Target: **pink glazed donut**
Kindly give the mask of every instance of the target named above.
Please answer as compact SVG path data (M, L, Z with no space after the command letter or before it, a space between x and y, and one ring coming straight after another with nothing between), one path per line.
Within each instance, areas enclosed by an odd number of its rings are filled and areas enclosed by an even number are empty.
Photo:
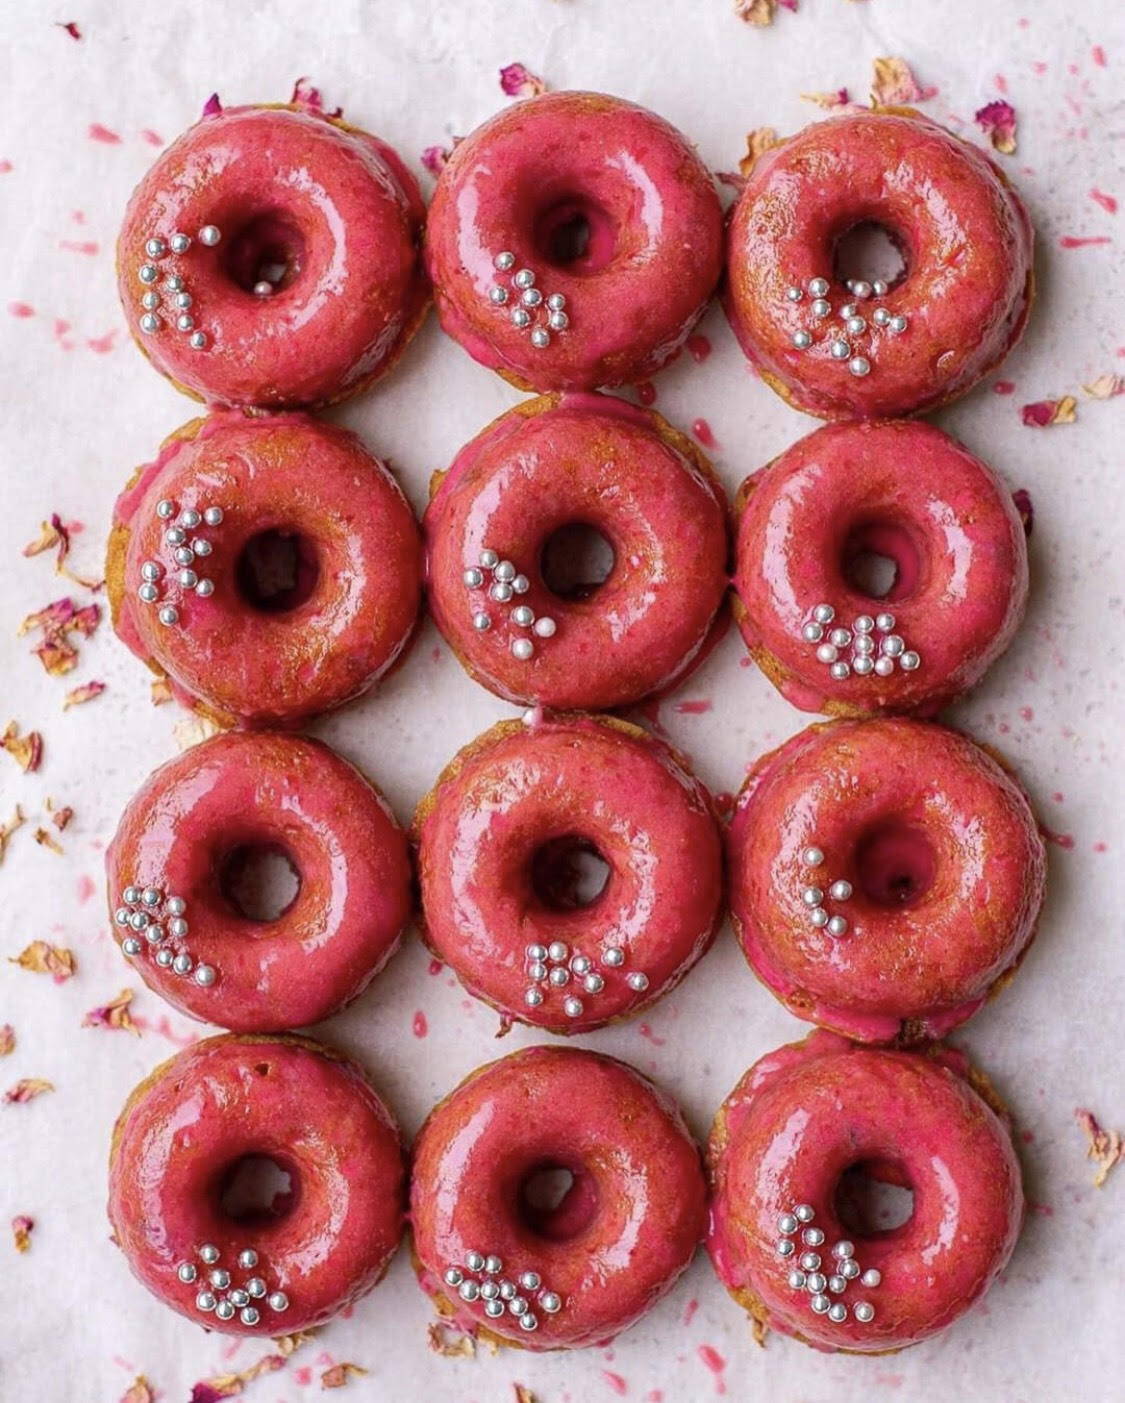
M308 408L337 401L365 387L389 369L414 334L426 310L430 291L419 259L424 207L416 181L390 147L373 136L307 108L255 106L207 114L163 152L132 195L116 250L119 294L131 333L149 360L181 390L214 405Z
M437 182L426 227L426 256L442 328L478 361L525 390L581 390L632 383L652 375L677 354L710 299L722 271L723 220L712 177L686 139L664 119L628 101L596 93L562 91L518 103L495 115L455 147Z
M110 1154L108 1210L114 1236L136 1278L164 1303L209 1330L268 1338L315 1327L351 1304L381 1279L402 1237L407 1187L403 1150L396 1122L359 1067L335 1051L302 1036L207 1038L162 1064L132 1092L115 1126ZM267 1159L290 1178L288 1190L252 1212L238 1198L240 1174Z
M412 636L420 604L422 555L418 528L409 504L389 470L347 430L298 414L252 417L231 410L193 421L167 439L154 463L141 467L117 500L107 557L107 586L115 629L127 646L159 675L167 676L179 698L220 725L291 726L340 706L360 694L397 664Z
M705 456L657 414L609 397L586 394L549 395L520 404L496 420L460 451L448 473L437 479L424 521L429 604L438 627L475 680L510 701L604 711L673 689L704 659L728 621L722 606L727 588L728 518L723 490ZM552 546L576 528L591 528L610 544L614 562L604 582L561 590L548 583Z
M411 1206L416 1271L438 1310L465 1331L497 1344L545 1350L603 1345L632 1324L670 1290L693 1256L706 1224L705 1187L699 1153L674 1102L632 1067L611 1057L576 1049L535 1045L477 1069L432 1111L414 1143ZM547 1209L535 1193L536 1182L549 1171L568 1171L573 1180L560 1202Z
M406 839L381 795L349 764L317 740L269 733L238 733L210 738L166 763L151 775L126 808L106 856L108 895L115 939L148 986L190 1016L241 1032L259 1032L308 1025L327 1017L358 996L393 953L412 909L412 878ZM284 857L299 880L297 894L275 918L258 917L239 900L256 859L267 855Z
M803 710L848 716L902 711L929 716L973 686L1010 642L1023 615L1028 589L1027 539L1011 495L992 470L933 425L907 420L829 425L804 438L744 482L739 492L734 613L757 665L791 703ZM856 572L874 556L892 562L895 574L888 590L877 598Z
M1027 799L1016 778L966 736L930 723L890 718L863 722L840 721L812 726L756 762L738 798L729 834L732 919L747 959L760 979L792 1013L864 1042L943 1037L1009 983L1032 940L1045 886L1045 846Z
M707 1248L721 1283L758 1323L824 1351L883 1354L917 1343L950 1325L984 1294L1011 1256L1022 1221L1024 1203L1020 1173L1005 1110L987 1082L958 1052L937 1045L918 1052L861 1049L830 1033L818 1032L763 1057L745 1074L716 1116L707 1149L713 1196ZM912 1190L914 1211L904 1224L887 1229L877 1227L850 1189L856 1178Z
M460 752L419 807L414 826L427 943L468 988L503 1014L557 1033L585 1032L645 1008L678 983L710 945L722 915L722 843L710 799L681 756L639 728L616 720L576 715L499 723ZM579 881L581 861L593 853L609 868L604 887L591 900Z
M1032 228L1022 202L998 166L981 151L911 109L883 109L818 121L757 158L730 220L726 309L735 335L764 380L794 407L827 419L903 416L930 410L966 392L999 363L1022 335L1033 293ZM858 226L880 226L896 245L905 266L890 282L842 277L838 263L839 242Z

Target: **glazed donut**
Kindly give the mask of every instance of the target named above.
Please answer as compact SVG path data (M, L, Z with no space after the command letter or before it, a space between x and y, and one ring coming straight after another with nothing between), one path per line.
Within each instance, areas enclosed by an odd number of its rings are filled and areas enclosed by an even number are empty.
M724 492L705 456L657 414L608 397L568 393L523 402L496 420L459 452L449 472L436 481L424 522L429 603L437 625L471 675L492 692L511 701L605 711L678 686L708 653L727 622L721 609L727 586L728 526ZM563 596L553 591L546 577L550 542L575 524L595 529L612 547L614 563L604 583Z
M929 716L973 686L1008 645L1023 616L1028 587L1027 539L1010 493L989 468L933 425L906 420L829 425L800 440L742 485L738 495L735 615L752 656L772 683L799 709L841 715L907 712ZM894 580L887 593L875 598L853 573L869 555L892 561Z
M713 1193L708 1248L717 1276L737 1302L761 1324L828 1352L887 1353L918 1342L949 1326L983 1295L1011 1256L1024 1210L1021 1175L1003 1105L961 1054L938 1045L921 1052L859 1049L833 1034L817 1032L762 1058L746 1073L718 1112L707 1149ZM848 1170L913 1191L913 1213L905 1223L881 1230L848 1209Z
M291 726L350 701L383 675L401 658L415 628L421 593L422 544L410 506L391 473L349 431L297 414L250 418L235 410L192 421L166 440L156 460L138 470L116 503L107 559L107 585L115 631L157 675L166 675L180 699L222 725Z
M215 1037L199 1042L162 1064L133 1090L116 1123L110 1153L108 1210L114 1236L136 1278L167 1305L210 1330L267 1338L319 1325L366 1293L382 1278L403 1234L406 1191L404 1156L396 1120L356 1065L335 1051L307 1038L286 1035L273 1037ZM241 1213L228 1195L246 1161L270 1160L290 1177L290 1189L263 1211Z
M426 941L471 993L495 1007L506 1020L520 1020L557 1033L584 1032L640 1011L676 985L708 947L721 919L722 875L721 841L709 796L679 755L638 727L607 718L572 715L498 724L458 753L419 807L414 824ZM583 854L594 853L609 867L603 890L586 902L578 876Z
M723 220L711 175L687 140L662 118L628 101L598 93L564 92L541 95L499 112L456 145L437 182L426 227L426 260L443 329L476 360L525 390L584 389L633 383L654 373L677 354L714 292L722 267Z
M1032 295L1032 230L1024 205L999 168L984 153L910 109L882 109L819 121L764 153L753 166L729 222L727 308L734 334L766 382L796 408L827 419L901 416L928 411L966 392L999 364L1023 333ZM838 242L855 227L875 224L889 234L903 259L903 271L890 283L840 278L837 265Z
M1046 849L1027 799L1016 778L969 738L931 723L889 718L863 722L840 721L812 726L755 763L738 798L729 831L732 920L746 957L758 977L792 1013L864 1042L943 1037L1010 981L1033 936L1044 890Z
M628 1327L666 1294L691 1260L705 1227L705 1188L698 1150L674 1102L631 1066L602 1054L554 1046L526 1048L476 1070L431 1111L414 1144L411 1207L416 1272L438 1309L466 1331L496 1343L541 1350L603 1345ZM551 1170L569 1172L573 1180L557 1207L546 1209L528 1193L537 1176Z
M357 392L389 369L414 334L427 308L429 292L419 253L425 209L416 181L392 149L372 135L304 107L248 106L206 115L162 153L131 196L117 248L118 289L130 332L149 360L184 392L212 404L277 408L321 406Z
M244 1033L310 1025L330 1015L358 996L393 953L412 909L412 878L406 839L381 795L349 764L317 740L267 733L237 733L210 738L169 761L151 775L126 808L105 858L113 936L149 987L190 1016ZM271 920L246 915L237 900L239 875L254 856L283 855L297 875L300 887L288 906Z

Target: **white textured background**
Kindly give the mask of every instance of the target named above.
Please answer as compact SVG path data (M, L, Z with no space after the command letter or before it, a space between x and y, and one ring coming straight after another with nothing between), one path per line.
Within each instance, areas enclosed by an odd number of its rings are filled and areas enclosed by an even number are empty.
M993 1076L1018 1117L1032 1213L1008 1273L983 1306L942 1337L893 1358L824 1357L775 1337L760 1351L702 1255L666 1301L608 1352L447 1360L427 1352L428 1305L401 1253L384 1285L246 1394L263 1403L289 1403L319 1395L322 1368L343 1358L371 1370L341 1397L469 1403L511 1399L514 1379L548 1403L625 1398L683 1403L713 1396L797 1403L868 1399L1119 1399L1125 1361L1119 1292L1125 1169L1096 1191L1073 1112L1088 1104L1109 1124L1125 1122L1122 972L1121 617L1125 400L1084 400L1080 386L1125 365L1125 303L1118 278L1123 223L1090 190L1125 200L1125 14L1109 0L804 0L764 32L739 23L726 0L462 0L449 3L138 0L10 3L0 9L3 98L0 181L0 439L4 477L0 531L0 716L44 731L43 769L27 777L0 754L0 819L20 801L32 821L13 837L0 876L0 956L42 937L74 948L80 972L64 986L0 962L0 1021L14 1024L19 1045L0 1065L0 1084L42 1075L58 1089L28 1105L0 1105L0 1399L114 1403L142 1370L165 1401L186 1403L197 1379L250 1366L264 1347L228 1344L166 1310L136 1285L109 1239L102 1201L109 1127L128 1089L194 1030L131 978L104 930L100 856L127 796L174 748L175 707L150 705L147 678L104 623L68 679L49 677L13 633L22 616L68 590L45 557L19 556L51 510L83 523L73 560L96 573L115 491L192 408L126 344L112 279L111 246L128 193L157 151L141 131L171 140L216 89L226 103L286 99L297 76L309 75L352 121L383 134L417 170L422 149L467 131L504 103L496 70L520 59L554 86L603 88L649 104L689 133L713 168L735 168L749 127L792 129L818 115L798 94L846 85L863 100L875 55L902 55L938 93L925 110L982 141L971 116L1006 85L1020 118L1018 155L1002 158L1029 202L1039 234L1040 297L1028 337L999 373L1015 393L982 387L939 420L1034 498L1030 615L1012 650L956 718L1016 762L1048 827L1066 838L1052 849L1050 897L1038 941L1017 980L959 1039ZM535 1039L526 1029L494 1043L494 1015L467 1001L412 940L364 998L322 1032L363 1059L412 1134L430 1105L476 1064ZM675 1092L699 1134L740 1073L759 1053L805 1032L757 986L727 933L684 986L648 1017L584 1040L638 1064ZM390 686L316 729L372 774L404 818L454 749L511 710L469 682L428 629ZM392 379L338 413L394 464L419 509L429 474L517 395L440 335L432 318ZM727 488L813 427L751 376L715 310L703 324L715 352L703 367L686 360L659 377L657 407L680 426L708 419ZM806 723L751 669L733 635L659 718L715 791L735 790L751 758ZM132 982L143 1036L80 1027L84 1012ZM1037 431L1020 425L1021 404L1074 391L1078 422ZM31 839L45 796L76 809L60 858ZM99 701L62 714L65 689L93 677L110 684ZM5 1223L20 1212L38 1220L30 1254L16 1256ZM719 1379L702 1362L702 1344L727 1361ZM705 714L676 711L682 699L714 701ZM90 140L92 122L118 135L116 142ZM54 22L78 22L78 43ZM114 331L110 351L88 344ZM430 1034L411 1034L419 1010Z

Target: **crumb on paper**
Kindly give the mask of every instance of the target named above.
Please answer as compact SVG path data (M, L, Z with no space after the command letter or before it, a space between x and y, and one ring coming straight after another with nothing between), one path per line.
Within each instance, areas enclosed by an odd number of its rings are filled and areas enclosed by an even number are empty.
M1075 1111L1076 1119L1087 1139L1087 1158L1099 1166L1092 1182L1099 1188L1103 1187L1111 1171L1125 1156L1125 1143L1120 1132L1113 1130L1105 1131L1091 1111L1080 1108Z
M548 89L543 79L529 70L525 65L518 61L499 69L499 82L502 90L506 96L526 98L540 95Z
M29 972L50 974L56 984L64 983L76 974L76 961L73 953L69 948L53 945L46 941L40 939L32 942L16 957L9 957L8 961Z
M140 1037L140 1031L130 1016L129 1009L134 997L134 991L130 988L125 988L113 999L106 1004L92 1009L83 1017L82 1027L99 1027L130 1032Z
M321 1390L338 1389L346 1386L351 1378L367 1375L369 1371L365 1368L350 1362L342 1362L329 1367L320 1375Z
M100 696L106 689L106 683L99 681L90 681L68 691L65 695L63 705L64 712L74 706L83 704Z
M1083 391L1087 397L1096 400L1105 400L1125 393L1125 377L1120 376L1113 373L1107 373L1098 377L1090 383L1083 386Z
M29 1102L46 1093L54 1092L55 1086L48 1080L40 1078L23 1078L18 1081L4 1093L4 1102L8 1104L23 1104Z
M937 94L937 88L920 84L905 59L897 57L876 57L873 62L873 72L870 92L872 103L878 106L901 106L928 100Z
M326 108L321 91L304 75L296 80L290 99L291 104L303 107L331 118L340 118L344 109L340 106L330 110Z
M17 1215L12 1218L11 1225L14 1246L17 1252L23 1254L29 1251L31 1244L31 1234L35 1226L35 1220L28 1215Z
M14 1029L11 1024L0 1025L0 1057L9 1055L14 1051L16 1044L16 1038Z
M35 828L33 836L36 843L60 856L64 855L64 850L51 833L44 827L40 826Z
M122 1397L119 1403L156 1403L156 1395L150 1383L144 1375L138 1375Z
M25 823L26 819L21 808L17 805L14 810L12 817L6 822L0 824L0 862L3 861L8 842L12 834Z
M58 513L53 513L49 520L42 523L39 537L27 544L22 551L24 556L30 558L52 549L56 551L55 572L68 578L75 584L93 591L101 589L105 581L101 579L91 579L78 575L68 566L67 561L71 547L71 535Z
M430 1350L444 1358L474 1358L476 1354L476 1341L473 1335L459 1330L443 1321L434 1321L427 1326L427 1339Z
M747 177L756 162L764 152L782 143L773 127L760 127L748 132L746 139L746 154L739 160L739 171L742 177Z
M41 764L43 751L43 742L41 733L33 730L21 735L18 723L12 720L0 736L0 748L12 755L24 773L36 772Z
M1071 395L1065 395L1056 400L1044 400L1024 405L1021 409L1021 419L1025 426L1041 428L1056 425L1067 425L1075 422L1077 399Z
M988 137L994 149L1002 154L1009 155L1017 150L1016 129L1017 120L1015 110L1009 102L1002 100L996 100L985 105L974 114L974 121Z

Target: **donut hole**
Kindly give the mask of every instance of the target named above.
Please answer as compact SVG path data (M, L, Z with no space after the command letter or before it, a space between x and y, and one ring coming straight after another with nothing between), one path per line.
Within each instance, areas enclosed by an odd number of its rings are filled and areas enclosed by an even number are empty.
M534 1235L555 1242L568 1241L582 1234L593 1221L597 1212L597 1191L591 1176L579 1166L565 1164L560 1161L547 1160L534 1165L520 1183L517 1198L519 1216L525 1227Z
M561 599L575 601L589 598L607 581L615 568L616 556L612 543L597 527L585 522L572 522L559 527L547 539L541 551L540 574L548 590Z
M253 535L242 548L235 567L237 587L242 598L255 610L272 614L289 612L298 608L312 596L320 576L319 556L314 543L300 532L270 529Z
M841 564L842 573L849 587L858 594L868 599L888 602L909 597L919 590L922 573L922 555L912 532L900 522L872 519L859 522L852 527L845 540Z
M898 821L891 821L873 828L862 837L856 849L855 866L860 888L873 903L879 906L899 909L915 905L923 900L933 885L937 866L935 849L929 837L918 828Z
M275 294L292 285L299 276L306 257L306 239L298 226L282 211L271 210L254 215L224 239L223 265L228 278L247 293L261 296L255 291L262 283L268 283Z
M613 260L617 242L617 225L612 216L598 202L579 194L571 194L553 200L535 216L533 228L533 241L539 258L549 266L565 270L569 274L587 275L600 271ZM550 287L543 287L544 294L551 292Z
M912 1219L915 1205L913 1189L909 1178L898 1164L865 1159L850 1165L840 1176L835 1191L834 1214L847 1234L861 1239L875 1237L900 1229Z
M224 898L237 915L252 922L267 923L277 921L292 907L301 889L300 873L289 853L280 844L242 844L226 854L220 863L219 884Z
M537 901L549 911L566 912L589 908L601 897L609 880L611 869L595 845L579 835L563 835L541 844L532 855L530 867L531 886Z
M225 1217L237 1223L275 1221L289 1214L295 1205L300 1190L296 1171L268 1154L250 1153L232 1162L221 1174L218 1189L220 1208Z
M907 274L907 261L903 242L894 230L874 220L862 220L852 225L836 238L833 250L833 275L836 281L845 286L851 281L884 281L891 287L902 281Z

